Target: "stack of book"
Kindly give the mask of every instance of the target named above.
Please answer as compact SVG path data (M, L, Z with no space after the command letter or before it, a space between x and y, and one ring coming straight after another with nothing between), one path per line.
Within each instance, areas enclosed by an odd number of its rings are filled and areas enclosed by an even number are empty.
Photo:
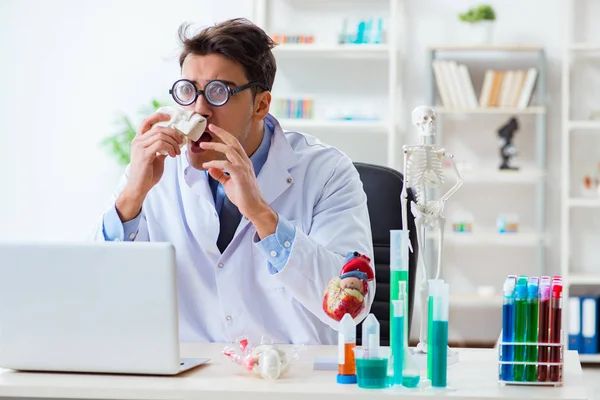
M514 108L523 109L529 107L538 73L537 68L530 68L526 70L486 70L480 93L478 98L467 66L454 61L444 60L434 60L433 65L433 70L439 93L444 107L451 108L467 109L480 107L487 108L493 107L498 108Z

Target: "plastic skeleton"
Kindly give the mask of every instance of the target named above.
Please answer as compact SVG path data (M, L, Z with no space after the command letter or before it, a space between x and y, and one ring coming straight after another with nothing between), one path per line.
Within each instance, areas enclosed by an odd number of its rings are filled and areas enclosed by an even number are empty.
M430 227L439 229L438 255L435 279L439 279L442 265L443 238L445 219L442 214L445 202L459 189L463 182L453 159L453 155L447 153L445 149L438 146L426 144L427 139L433 137L436 132L436 114L430 107L420 106L415 109L412 114L412 122L418 128L421 139L421 145L403 146L404 156L404 183L402 191L402 215L403 221L407 221L408 206L407 187L414 190L415 202L411 204L411 211L415 218L418 244L420 249L424 249L425 245L423 240L424 228ZM444 175L442 167L442 161L444 157L448 157L457 176L457 183L440 198L436 200L427 198L427 189L441 189L444 184ZM428 270L422 255L418 260L422 271L422 280L420 290L421 310L427 310L428 292ZM427 316L421 318L420 336L417 351L427 352Z

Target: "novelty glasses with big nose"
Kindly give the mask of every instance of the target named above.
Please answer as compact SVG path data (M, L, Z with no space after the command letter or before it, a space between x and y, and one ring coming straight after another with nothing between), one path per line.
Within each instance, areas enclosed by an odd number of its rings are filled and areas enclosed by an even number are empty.
M219 80L213 80L208 82L205 86L203 90L197 90L193 82L186 79L180 79L174 83L169 92L177 103L182 106L188 106L194 103L197 99L199 95L203 95L209 104L218 107L222 106L228 102L230 97L244 90L257 86L266 91L269 90L268 86L259 82L251 82L233 89L230 88L227 83Z

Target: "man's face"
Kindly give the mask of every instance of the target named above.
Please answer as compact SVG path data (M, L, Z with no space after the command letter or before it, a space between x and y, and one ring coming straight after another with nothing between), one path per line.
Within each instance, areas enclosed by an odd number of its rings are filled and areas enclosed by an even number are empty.
M229 98L228 102L222 106L218 107L213 106L207 102L204 96L200 95L194 104L183 108L204 116L208 120L207 129L198 142L187 141L187 150L190 162L196 169L201 169L204 162L225 158L224 154L210 150L203 150L198 143L205 141L220 141L216 136L208 132L208 124L213 124L225 130L238 139L246 151L255 151L254 142L256 138L251 138L252 122L256 117L252 89L247 89ZM212 80L220 80L226 82L231 89L248 83L243 67L239 64L218 54L212 54L203 56L190 54L185 59L182 66L182 77L195 83L196 89L203 90L206 84Z

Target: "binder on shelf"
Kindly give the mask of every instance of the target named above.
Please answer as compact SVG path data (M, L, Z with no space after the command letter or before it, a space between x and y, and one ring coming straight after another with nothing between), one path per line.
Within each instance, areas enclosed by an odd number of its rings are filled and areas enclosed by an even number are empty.
M582 322L581 313L581 297L571 296L573 297L569 297L568 304L568 349L577 351L582 353L582 341L581 326Z
M598 354L598 297L581 297L581 333L582 337L581 354Z

